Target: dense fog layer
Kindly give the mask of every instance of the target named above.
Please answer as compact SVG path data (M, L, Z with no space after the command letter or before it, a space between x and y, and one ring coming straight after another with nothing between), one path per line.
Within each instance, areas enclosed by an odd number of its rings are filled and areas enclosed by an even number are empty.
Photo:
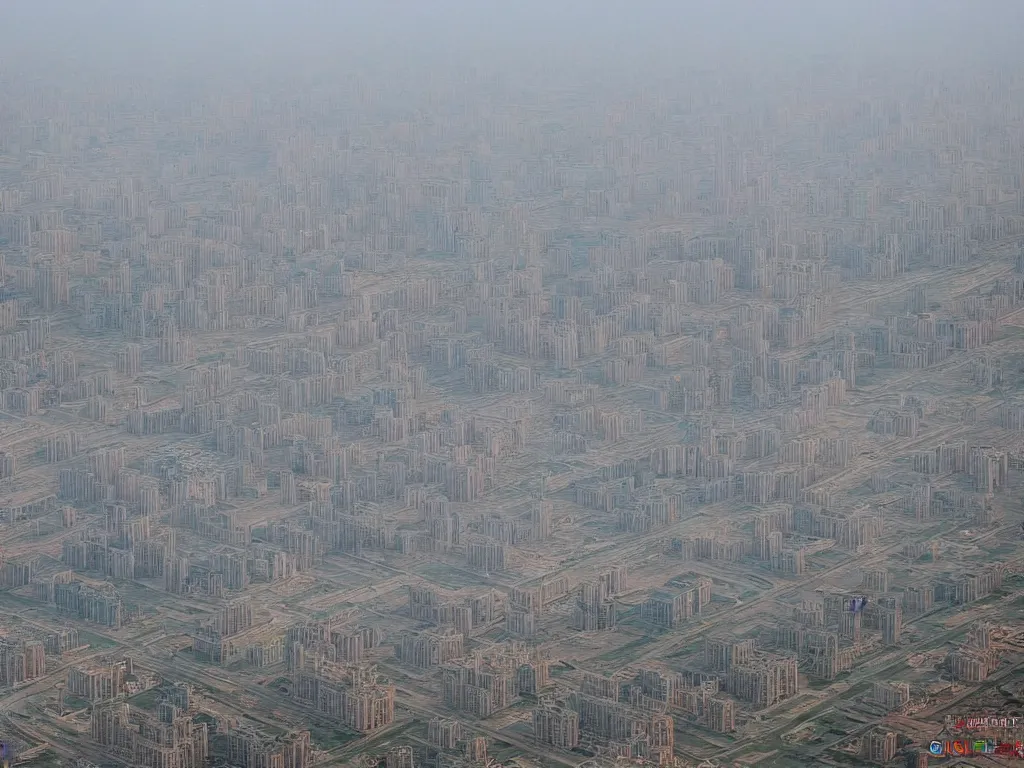
M243 2L239 0L174 2L101 0L86 3L50 0L39 3L6 3L0 13L3 67L28 73L48 64L72 65L75 71L98 68L139 75L159 69L179 73L196 70L209 77L235 70L298 74L313 65L380 66L382 74L401 67L441 69L445 63L498 71L507 76L580 79L639 76L655 78L683 65L719 70L739 69L750 74L823 56L855 69L906 59L918 66L941 67L976 58L991 59L1014 55L1017 32L1024 27L1023 4L1001 0L915 0L911 2L788 2L737 0L712 3L599 0L509 3L444 0L367 3L308 0Z

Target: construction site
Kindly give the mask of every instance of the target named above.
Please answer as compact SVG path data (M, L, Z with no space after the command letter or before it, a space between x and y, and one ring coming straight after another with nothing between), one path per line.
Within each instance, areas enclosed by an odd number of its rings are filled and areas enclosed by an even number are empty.
M700 68L656 82L641 71L621 94L584 86L514 87L480 69L438 62L398 77L288 71L251 87L199 76L180 105L131 65L115 80L82 70L83 86L36 87L0 60L0 740L12 765L145 768L543 768L927 765L934 738L1019 739L1024 716L1024 87L1024 68L991 68L960 79L919 66L898 83L868 67L852 80L813 61L772 79L756 109L749 92Z

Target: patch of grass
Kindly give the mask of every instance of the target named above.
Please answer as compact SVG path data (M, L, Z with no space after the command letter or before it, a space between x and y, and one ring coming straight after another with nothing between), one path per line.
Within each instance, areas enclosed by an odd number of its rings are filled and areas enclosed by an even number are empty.
M342 746L361 737L357 732L330 727L318 724L311 723L305 725L310 731L312 741L321 749L329 750Z
M703 649L704 644L703 640L698 640L684 647L678 651L669 655L669 658L678 658L692 655L699 652Z
M138 694L130 698L129 701L132 705L141 709L154 710L162 699L162 695L158 688L153 688Z
M63 703L65 712L74 711L79 711L87 708L90 706L90 702L74 695L69 694L65 694Z
M50 750L45 750L30 760L26 765L32 768L58 768L63 764L57 754Z
M1004 595L997 592L984 597L970 603L968 604L974 608L993 604L1001 600Z
M110 639L93 633L88 631L79 631L79 639L81 643L90 645L92 648L101 649L114 647L118 644Z
M28 597L11 592L5 592L0 595L0 600L4 603L13 603L22 607L38 609L40 605L37 601Z

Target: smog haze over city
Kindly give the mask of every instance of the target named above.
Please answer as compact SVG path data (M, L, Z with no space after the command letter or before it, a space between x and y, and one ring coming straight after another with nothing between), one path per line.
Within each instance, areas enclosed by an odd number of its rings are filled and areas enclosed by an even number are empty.
M996 766L1024 754L1024 179L1024 4L1003 0L890 2L530 0L522 3L311 0L43 0L0 7L0 758L20 766L190 768L518 768L894 766L978 755Z

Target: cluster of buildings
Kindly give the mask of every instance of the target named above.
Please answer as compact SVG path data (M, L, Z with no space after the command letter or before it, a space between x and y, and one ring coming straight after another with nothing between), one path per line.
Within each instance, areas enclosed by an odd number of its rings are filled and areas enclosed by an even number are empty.
M317 660L313 660L293 673L292 694L295 702L320 714L334 718L346 727L361 733L369 733L390 725L395 719L395 686L380 677L375 667L346 665Z
M335 618L328 618L321 621L302 622L289 627L285 634L285 644L289 669L294 670L302 669L309 660L321 659L331 662L358 664L362 662L365 653L384 644L384 635L375 625L352 626L349 622Z
M805 502L794 504L775 504L773 512L756 514L752 523L752 534L749 538L724 526L694 535L672 540L672 550L684 560L723 560L729 562L751 561L762 564L777 573L798 576L806 573L808 558L815 554L835 547L856 552L861 546L868 546L881 535L883 520L878 511L862 507L846 511L829 510Z
M719 681L719 687L753 709L767 708L796 695L800 689L800 680L797 660L792 657L763 652L757 648L753 639L739 639L727 637L710 637L705 640L704 655L704 668Z
M725 681L713 672L675 671L645 667L628 676L607 677L585 672L579 689L562 699L545 699L535 709L533 715L534 737L537 743L565 750L581 748L603 755L670 764L673 758L674 732L680 723L690 723L720 733L729 733L735 730L740 697L726 691ZM738 685L749 684L750 680L742 680ZM757 698L751 691L746 698Z
M949 652L947 659L949 671L954 680L970 683L978 683L984 681L1000 664L1000 654L995 644L993 627L986 622L978 622L968 633L965 641L956 648Z
M152 766L152 768L205 768L211 756L208 727L170 701L161 701L155 714L135 708L124 702L116 701L100 706L94 706L90 716L90 734L93 741L115 758L136 765Z
M456 712L463 712L483 719L509 707L523 695L536 696L547 687L549 680L549 662L525 645L513 642L502 646L477 651L463 658L453 659L441 667L441 699L445 706Z
M225 603L209 623L196 629L193 635L192 650L197 659L214 664L226 664L241 653L246 646L231 640L253 628L253 611L251 599L246 598ZM283 651L277 660L283 662Z
M48 659L60 659L63 654L80 649L84 645L80 642L78 630L72 626L65 626L57 631L41 634L31 631L14 632L0 637L0 686L14 686L46 675Z
M226 742L225 757L231 764L244 768L309 768L313 760L313 751L309 730L289 731L280 735L271 735L254 726L242 725L229 729L225 735Z
M38 640L18 640L5 637L0 639L0 686L13 686L46 675L47 644Z
M469 636L475 629L482 629L503 618L503 608L498 595L492 590L477 594L450 596L444 594L437 589L409 586L409 616L413 621L427 623L437 626L450 626L465 636Z
M369 759L375 759L386 768L415 768L422 765L435 765L441 768L467 768L494 765L489 755L487 738L480 736L471 736L458 720L434 718L429 721L426 745L403 745L392 747L381 756L368 756Z
M90 582L75 576L73 572L69 571L43 581L34 582L35 594L40 601L54 606L58 612L71 618L115 629L119 628L130 621L131 615L122 598L120 592L110 582Z
M870 645L896 646L900 643L903 619L903 608L899 595L888 594L887 581L876 591L867 591L868 598L859 597L854 593L827 593L821 595L822 600L807 600L792 608L791 615L783 618L770 628L766 628L762 642L771 647L794 655L809 676L829 680L852 668L856 660ZM869 576L879 575L873 571Z
M713 581L704 577L696 577L692 579L675 578L668 581L662 589L657 590L641 604L640 615L642 620L651 624L668 629L674 629L686 621L701 614L702 610L711 602Z
M641 692L636 695L617 680L586 673L579 691L571 693L563 701L543 701L533 712L534 739L539 743L566 750L574 749L586 744L612 756L648 760L660 764L668 764L672 761L675 729L672 716L666 714L667 702L650 699L651 706L644 706Z

